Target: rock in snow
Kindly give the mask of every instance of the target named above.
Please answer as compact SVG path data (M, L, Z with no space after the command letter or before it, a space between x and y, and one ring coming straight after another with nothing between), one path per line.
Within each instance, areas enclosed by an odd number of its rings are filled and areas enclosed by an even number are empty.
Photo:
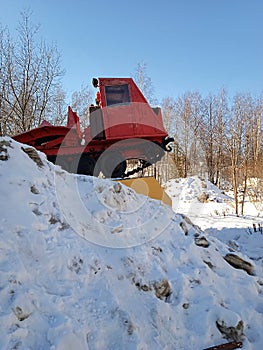
M191 220L159 202L135 193L131 189L110 180L70 174L48 162L44 155L14 141L9 138L2 138L0 144L1 217L0 236L0 299L1 303L0 322L1 326L0 349L50 349L54 350L89 349L121 350L172 349L188 350L201 349L233 340L242 340L244 349L261 349L263 345L262 325L263 321L263 288L262 257L254 247L256 238L258 247L262 247L262 235L253 236L245 233L246 245L244 249L233 228L228 239L220 239L219 235L203 231L196 225L193 214ZM230 265L224 258L234 249L228 245L229 240L238 242L237 246L244 261L254 267L252 275ZM183 195L189 204L190 196ZM211 205L205 202L198 205ZM250 255L249 247L254 248Z

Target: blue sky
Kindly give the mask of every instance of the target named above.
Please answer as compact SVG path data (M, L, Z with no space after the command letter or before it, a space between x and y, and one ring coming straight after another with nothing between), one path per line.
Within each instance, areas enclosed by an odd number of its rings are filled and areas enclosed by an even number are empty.
M16 27L22 10L29 9L33 12L32 20L41 25L40 30L41 36L49 43L54 42L61 51L63 69L67 70L63 80L64 89L69 93L80 89L81 84L90 84L92 77L115 76L132 76L138 63L146 62L148 75L152 80L156 97L159 101L168 96L177 97L188 91L198 91L203 95L210 93L216 93L223 87L231 94L238 92L250 92L254 95L259 95L263 90L263 0L114 0L102 0L98 1L82 0L0 0L0 22L12 31Z

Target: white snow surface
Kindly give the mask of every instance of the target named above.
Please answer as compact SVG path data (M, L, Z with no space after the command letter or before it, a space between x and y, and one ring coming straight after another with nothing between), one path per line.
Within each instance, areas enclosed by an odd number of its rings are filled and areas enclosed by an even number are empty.
M233 340L242 340L244 349L259 350L263 348L263 267L262 258L263 236L260 231L253 232L252 225L261 223L262 218L253 205L248 206L248 215L243 218L235 216L231 198L223 194L208 182L195 178L168 181L166 188L173 200L173 210L160 202L135 193L129 188L114 181L70 174L48 162L43 154L38 152L43 164L39 167L22 148L28 147L8 138L1 138L0 165L1 224L0 231L0 349L98 350L169 349L184 350L203 349ZM253 265L253 275L232 267L223 257L229 253L234 254ZM244 322L242 334L236 339L225 339L215 323L235 328L240 321ZM205 203L198 202L197 197L204 191L209 192L209 200ZM196 244L197 239L204 238L209 247L203 247ZM161 293L161 289L168 285L168 292Z

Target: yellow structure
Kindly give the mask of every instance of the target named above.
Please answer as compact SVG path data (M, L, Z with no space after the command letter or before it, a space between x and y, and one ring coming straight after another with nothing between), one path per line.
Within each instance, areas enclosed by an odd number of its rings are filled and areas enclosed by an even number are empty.
M151 198L156 199L161 201L165 204L172 206L172 201L171 199L166 193L157 180L153 177L145 177L141 178L133 178L121 180L117 180L127 186L131 188L136 192L147 196Z

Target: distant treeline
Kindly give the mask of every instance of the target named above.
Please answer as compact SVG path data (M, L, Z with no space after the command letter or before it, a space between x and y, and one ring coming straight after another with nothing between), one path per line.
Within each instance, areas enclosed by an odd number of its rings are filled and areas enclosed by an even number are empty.
M172 157L176 168L176 176L185 177L192 175L206 176L211 182L219 186L225 181L229 182L234 190L236 202L236 213L243 212L244 200L247 190L247 179L256 178L261 179L263 175L263 146L262 129L263 101L262 97L254 97L249 94L243 94L237 93L233 98L229 99L226 92L223 88L217 95L211 94L207 97L203 97L197 92L189 92L176 99L170 97L163 100L162 105L162 111L165 124L170 133L175 139Z

